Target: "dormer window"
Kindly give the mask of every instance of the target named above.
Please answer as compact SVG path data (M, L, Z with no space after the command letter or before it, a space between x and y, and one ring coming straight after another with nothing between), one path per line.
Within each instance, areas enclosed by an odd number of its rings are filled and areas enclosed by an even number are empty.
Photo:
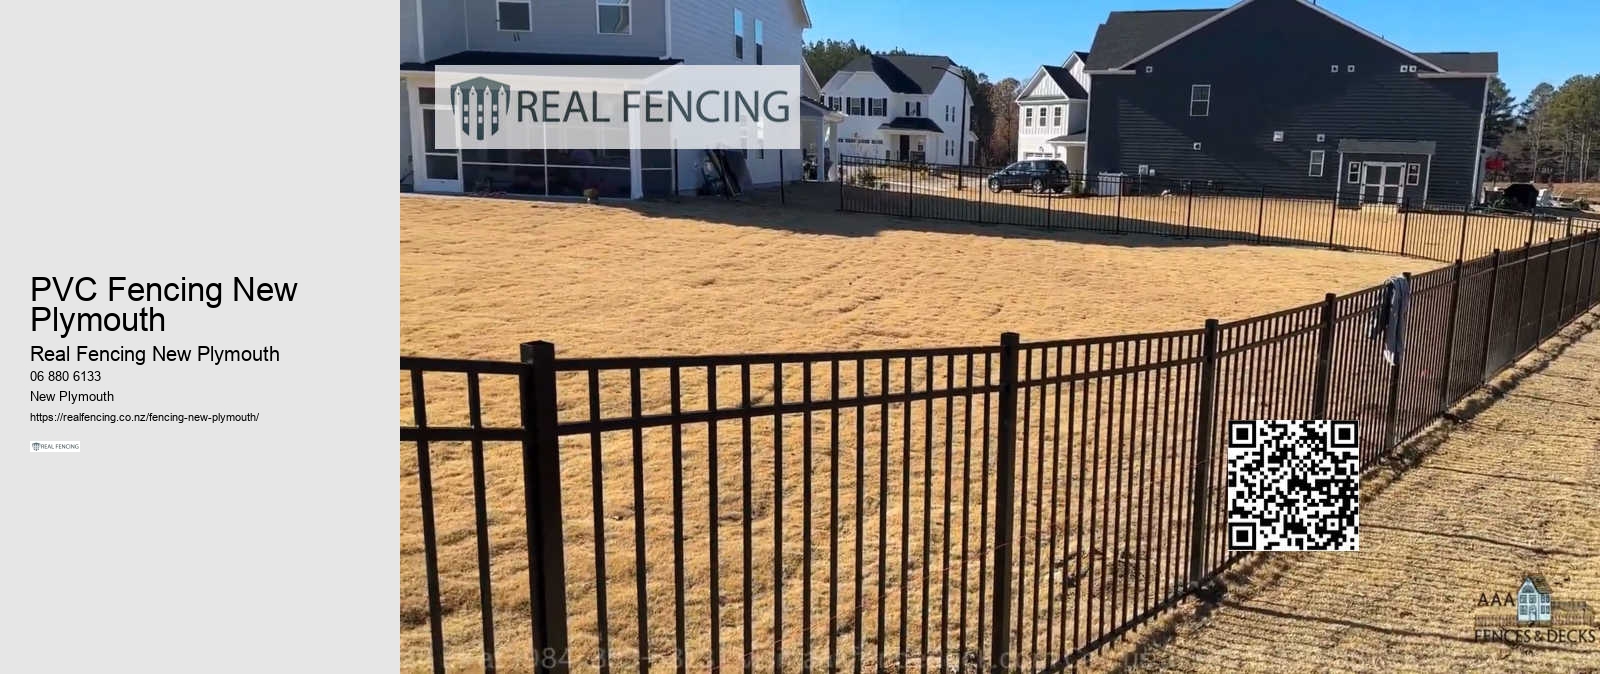
M499 0L497 4L497 26L500 31L525 32L531 30L531 0Z

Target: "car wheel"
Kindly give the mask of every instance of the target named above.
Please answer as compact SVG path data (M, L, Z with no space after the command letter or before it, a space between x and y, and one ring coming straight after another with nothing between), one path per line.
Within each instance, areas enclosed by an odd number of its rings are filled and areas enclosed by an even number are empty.
M1001 189L998 179L992 178L988 180L988 186L989 190L993 193L998 193Z
M1031 181L1031 188L1034 193L1042 193L1045 191L1043 180L1036 178Z

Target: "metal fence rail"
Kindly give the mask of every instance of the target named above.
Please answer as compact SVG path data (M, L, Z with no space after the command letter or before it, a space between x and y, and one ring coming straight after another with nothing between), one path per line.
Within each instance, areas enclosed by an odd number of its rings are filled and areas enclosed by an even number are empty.
M1536 214L1510 215L1474 211L1470 204L1430 199L1415 187L1402 197L1360 198L1358 185L1338 184L1332 192L1312 194L1272 186L1150 176L1070 173L1040 184L995 182L998 168L944 165L853 156L840 157L839 206L841 211L1061 230L1078 230L1230 240L1254 243L1305 244L1399 254L1446 262L1487 256L1494 248L1510 249L1529 243L1564 238L1600 227L1596 220Z
M414 628L401 648L433 670L646 671L1059 671L1083 660L1205 586L1244 555L1226 549L1225 422L1238 418L1333 418L1359 421L1362 467L1371 467L1475 389L1600 300L1600 234L1582 230L1572 237L1524 245L1412 277L1405 350L1392 365L1369 333L1383 290L1373 288L1254 318L1174 332L1028 343L1008 332L996 345L933 349L711 356L562 359L548 342L529 343L516 363L402 357L402 579L402 625Z

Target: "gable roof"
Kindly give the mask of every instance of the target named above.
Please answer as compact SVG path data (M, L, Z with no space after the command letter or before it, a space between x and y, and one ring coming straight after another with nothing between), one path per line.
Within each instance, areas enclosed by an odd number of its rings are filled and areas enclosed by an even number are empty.
M1097 32L1085 68L1093 70L1121 69L1156 52L1253 1L1242 0L1226 9L1172 10L1112 12ZM1440 52L1428 53L1411 52L1338 16L1317 4L1298 0L1303 5L1438 72L1490 73L1499 71L1497 53Z
M1536 592L1543 595L1550 595L1551 591L1546 579L1541 575L1530 575L1525 577L1522 589L1525 590L1530 583Z
M1084 51L1073 51L1072 55L1076 56L1080 61L1087 61L1090 52Z
M1076 79L1067 68L1046 65L1042 67L1045 72L1069 98L1080 99L1088 99L1088 93Z
M954 66L953 61L945 56L906 54L873 54L859 56L847 63L839 72L874 72L893 92L905 94L931 94L945 75L944 68Z
M1139 55L1224 11L1220 9L1197 9L1189 10L1112 11L1098 29L1085 62L1086 69L1099 70L1119 68Z

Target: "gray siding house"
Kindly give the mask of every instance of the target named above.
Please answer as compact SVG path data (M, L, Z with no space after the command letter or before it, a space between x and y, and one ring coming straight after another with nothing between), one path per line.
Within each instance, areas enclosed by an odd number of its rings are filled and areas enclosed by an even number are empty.
M1497 53L1412 53L1305 0L1245 0L1225 9L1112 12L1098 30L1085 67L1092 81L1088 130L1088 172L1157 177L1161 180L1200 180L1240 187L1266 186L1276 192L1338 198L1345 204L1366 202L1453 205L1476 203L1482 178L1481 135L1488 81L1498 70Z
M705 150L456 150L440 147L429 111L450 104L447 97L435 95L432 75L439 66L632 65L686 64L699 65L802 65L802 31L812 25L804 0L400 0L400 170L402 189L435 192L475 192L481 189L520 195L574 197L593 186L607 197L636 198L694 191L701 186ZM747 151L744 164L754 185L801 177L801 152ZM811 117L827 112L812 103Z

